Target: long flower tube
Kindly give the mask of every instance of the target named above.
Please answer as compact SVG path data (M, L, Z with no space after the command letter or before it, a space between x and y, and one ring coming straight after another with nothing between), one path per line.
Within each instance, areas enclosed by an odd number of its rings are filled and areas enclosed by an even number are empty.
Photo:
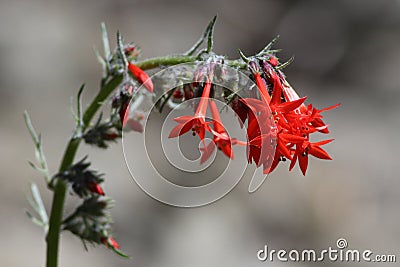
M211 111L212 119L213 129L212 133L214 133L213 141L210 142L207 146L202 149L202 155L200 163L202 163L209 159L213 152L216 147L224 153L229 159L234 159L234 154L232 148L233 145L240 145L245 146L247 143L240 141L235 138L230 138L222 122L217 105L213 99L209 99L209 106Z

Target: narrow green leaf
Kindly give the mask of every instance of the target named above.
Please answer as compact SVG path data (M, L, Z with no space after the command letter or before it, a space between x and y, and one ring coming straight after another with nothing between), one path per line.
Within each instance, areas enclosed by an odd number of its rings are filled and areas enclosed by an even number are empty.
M118 51L122 60L123 60L124 66L125 71L126 71L128 66L128 62L126 56L124 52L123 45L122 37L119 31L117 33L117 41Z
M75 122L78 123L78 119L79 120L77 115L74 110L74 100L72 96L70 98L69 108L72 116Z
M280 36L278 34L274 39L269 42L256 56L262 56L269 53L272 53L273 50L270 50L275 43L276 43Z
M34 162L28 161L28 164L35 170L40 172L44 174L46 173L46 170L44 170L38 166L33 163Z
M214 23L215 23L216 16L215 16L212 21L210 21L205 30L203 34L198 40L188 51L184 53L184 55L189 56L193 55L202 44L205 40L209 34L209 32L213 24Z
M86 252L90 251L88 249L88 247L84 239L81 238L82 243L85 250Z
M94 45L93 50L97 59L100 64L101 64L103 73L103 77L106 77L107 75L107 64L106 62L107 60L103 58L100 54L100 53L96 47Z
M77 111L78 123L78 127L82 127L82 107L81 96L83 91L85 87L85 84L82 84L78 92L77 97Z
M127 255L120 250L118 249L112 248L113 251L118 255L124 258L126 258L130 259L131 257Z
M213 20L210 23L210 27L208 35L207 52L208 53L212 50L213 46L213 39L214 27L217 17L218 16L214 16Z
M276 67L277 70L279 70L283 69L289 65L294 61L294 56L292 57L287 61Z
M282 51L282 49L271 49L273 50L269 50L268 53L273 54L274 54L278 53Z
M37 203L33 200L31 196L26 194L25 197L28 202L29 206L38 214L39 207L38 207Z
M30 220L35 224L40 227L44 228L44 226L43 222L42 222L30 213L31 212L26 211L26 213Z
M48 225L49 219L48 221L48 216L46 211L38 188L36 184L33 183L31 186L31 190L33 198L39 209L38 211L39 211L38 213L40 217L42 222L46 225Z
M49 184L51 180L51 178L49 174L48 167L42 148L41 136L37 134L32 124L29 116L26 110L24 113L24 119L27 127L29 131L35 146L35 156L40 168L36 168L44 174L47 184ZM34 166L36 167L36 165L32 165Z
M48 229L49 220L48 219L47 212L46 212L38 189L36 185L37 184L33 184L32 183L30 192L30 196L26 195L26 198L31 207L38 216L39 217L37 217L33 215L28 211L25 212L32 221L34 223L40 226L44 229L45 233L47 233Z
M108 36L105 24L103 21L101 24L102 41L103 43L104 54L106 62L110 59L111 55L111 53Z
M238 50L239 54L243 61L247 63L249 62L249 60L243 53L239 48Z
M24 117L26 125L31 135L33 142L34 140L35 145L39 142L38 139L36 132L37 131L35 131L30 119L29 115L27 111L24 112Z

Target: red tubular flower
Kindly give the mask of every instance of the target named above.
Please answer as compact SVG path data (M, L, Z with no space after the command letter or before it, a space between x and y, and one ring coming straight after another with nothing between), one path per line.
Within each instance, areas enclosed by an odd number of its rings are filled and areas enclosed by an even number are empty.
M256 116L253 112L249 112L248 117L248 123L247 134L249 142L248 141L247 151L248 163L250 163L254 160L255 164L256 162L257 167L261 165L260 159L261 153L261 144L257 143L257 138L261 135L261 131L259 121Z
M254 75L255 81L260 93L260 95L262 99L265 103L270 103L271 99L267 89L265 81L262 79L260 73L255 73Z
M281 97L283 88L280 79L270 66L267 70L268 80L272 83L273 89L272 97L270 97L265 84L258 72L254 72L255 69L254 65L248 66L253 73L256 84L261 96L262 101L255 99L246 99L244 100L252 109L255 113L261 112L261 114L254 118L252 123L249 118L248 136L250 141L249 156L249 162L253 157L258 167L262 162L265 168L264 172L268 173L272 171L280 160L284 157L290 160L292 159L290 149L287 144L300 141L294 135L283 132L283 128L289 128L290 126L287 122L284 115L291 112L303 104L305 98L298 99L294 101L290 101L281 103ZM264 157L259 155L262 151L270 152L270 150L266 150L265 145L268 145L273 138L271 135L274 126L269 124L269 119L265 117L265 114L269 114L270 110L271 109L278 132L276 136L277 144L275 155L272 165L268 166L270 162L268 158L269 153L264 153Z
M286 161L286 159L293 161L290 148L293 144L297 144L305 142L305 138L299 136L286 133L284 133L282 129L281 131L277 136L277 145L274 158L272 163L271 166L267 166L267 168L264 168L264 174L267 174L272 172L277 166L281 161Z
M321 146L329 143L333 141L333 139L328 139L330 140L326 140L312 143L308 141L306 141L301 145L303 146L296 146L296 149L294 153L293 159L290 165L290 170L292 170L295 164L297 159L299 160L299 165L303 174L305 176L308 165L308 155L310 154L318 158L326 160L332 160L332 159L326 151L319 146Z
M97 194L104 196L105 194L103 190L99 184L93 181L94 182L89 183L88 187L89 191L90 191Z
M147 73L145 72L137 66L131 63L129 63L128 66L128 68L130 71L135 77L138 82L144 85L149 92L153 92L153 84Z
M249 107L243 101L243 99L237 96L234 99L232 102L232 108L235 112L239 119L240 126L243 127L243 125L245 122L248 116L249 111Z
M101 241L105 246L115 249L120 249L120 246L113 237L109 236L111 237L101 237Z
M291 163L289 169L292 170L297 160L298 160L301 171L305 176L308 165L308 155L310 154L320 159L331 160L331 158L326 151L319 147L330 142L334 139L332 139L314 143L309 142L309 134L314 132L329 133L328 126L322 120L323 116L320 114L323 112L337 107L339 104L320 110L314 108L311 104L307 106L303 104L297 108L293 114L288 114L286 117L291 127L289 130L294 133L305 138L304 142L297 143L295 149L292 150L293 154L293 158ZM293 101L300 99L298 95L292 87L285 80L283 93L286 99Z
M200 163L204 162L210 157L216 146L220 150L228 157L232 159L234 158L234 154L232 150L232 145L238 144L239 145L246 145L246 143L239 141L235 138L230 138L223 125L220 116L218 109L215 102L211 98L209 103L212 116L213 119L214 135L213 141L209 143L209 145L203 149L202 148L203 152Z
M206 130L211 131L209 126L205 119L211 86L211 82L208 80L205 84L204 89L194 116L183 116L173 119L179 124L172 129L169 135L169 138L177 137L187 132L192 129L194 135L198 135L204 143L205 134Z
M306 97L300 98L294 90L287 82L282 74L277 72L273 69L276 59L271 58L267 61L263 61L263 70L266 75L267 82L272 90L272 95L270 96L266 84L261 76L259 72L259 67L255 61L249 63L249 68L253 76L261 97L261 101L256 99L244 99L244 101L251 109L255 115L251 122L249 115L248 134L249 139L248 156L249 163L253 159L259 167L262 163L264 167L264 173L269 173L273 171L280 161L291 160L290 171L298 160L301 171L305 175L308 165L308 155L310 154L321 159L331 159L327 152L320 147L322 145L332 141L328 140L314 143L309 142L309 135L314 132L329 133L328 126L323 122L321 112L338 107L336 105L320 110L314 108L311 104L307 106L304 103ZM269 160L262 155L263 148L271 139L265 124L269 120L264 116L269 112L268 108L271 110L276 128L278 132L276 136L276 150L271 166ZM264 133L261 133L264 128Z
M119 111L120 120L122 124L122 126L123 128L126 124L128 120L129 116L129 108L128 110L129 105L129 101L125 101L127 102L122 103L120 108Z

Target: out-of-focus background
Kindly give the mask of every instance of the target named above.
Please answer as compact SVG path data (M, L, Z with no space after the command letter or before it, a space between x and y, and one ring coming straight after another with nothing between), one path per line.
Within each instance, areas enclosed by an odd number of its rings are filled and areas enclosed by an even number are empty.
M43 136L44 147L51 171L56 171L64 147L73 127L73 120L69 113L70 97L75 95L82 82L88 85L84 97L86 101L97 91L101 70L92 51L93 46L101 47L100 22L106 22L111 39L119 29L127 41L134 41L143 48L143 57L155 56L184 51L197 39L210 19L218 13L215 36L215 51L236 59L238 47L248 54L254 54L278 33L282 37L276 46L285 49L280 55L283 60L295 55L295 62L285 70L288 78L296 89L321 108L340 102L343 106L325 115L335 141L326 147L335 160L327 162L312 159L307 176L303 177L297 168L289 174L286 166L280 166L256 194L247 194L248 181L243 181L225 198L209 206L193 209L183 209L166 206L150 198L133 182L125 165L120 143L107 152L82 146L80 157L90 152L94 167L107 173L106 192L117 200L112 212L115 222L116 237L126 252L132 256L131 260L121 259L103 247L84 251L80 241L66 232L62 237L61 266L158 266L162 267L197 266L262 266L255 253L266 244L272 249L316 249L334 247L338 238L346 238L351 249L369 249L378 254L396 254L399 262L400 232L400 175L398 162L400 110L400 1L353 0L321 1L209 1L113 0L81 1L1 0L0 5L0 146L1 150L0 207L0 266L44 266L45 244L42 230L31 223L24 212L28 205L24 197L31 181L40 185L46 207L50 208L51 195L45 190L41 176L28 166L27 159L34 159L33 146L22 119L23 110L28 110L36 128ZM327 266L347 266L343 263L323 262ZM288 263L274 262L267 265L284 266ZM394 264L374 264L370 266L394 266ZM66 210L72 210L74 204L69 204ZM296 266L308 266L310 263L300 263Z

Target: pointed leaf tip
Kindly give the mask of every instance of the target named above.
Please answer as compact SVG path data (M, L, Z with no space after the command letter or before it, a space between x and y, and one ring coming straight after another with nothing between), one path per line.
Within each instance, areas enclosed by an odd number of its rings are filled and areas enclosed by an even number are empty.
M247 63L249 62L249 60L243 53L239 48L238 50L239 54L242 60Z

